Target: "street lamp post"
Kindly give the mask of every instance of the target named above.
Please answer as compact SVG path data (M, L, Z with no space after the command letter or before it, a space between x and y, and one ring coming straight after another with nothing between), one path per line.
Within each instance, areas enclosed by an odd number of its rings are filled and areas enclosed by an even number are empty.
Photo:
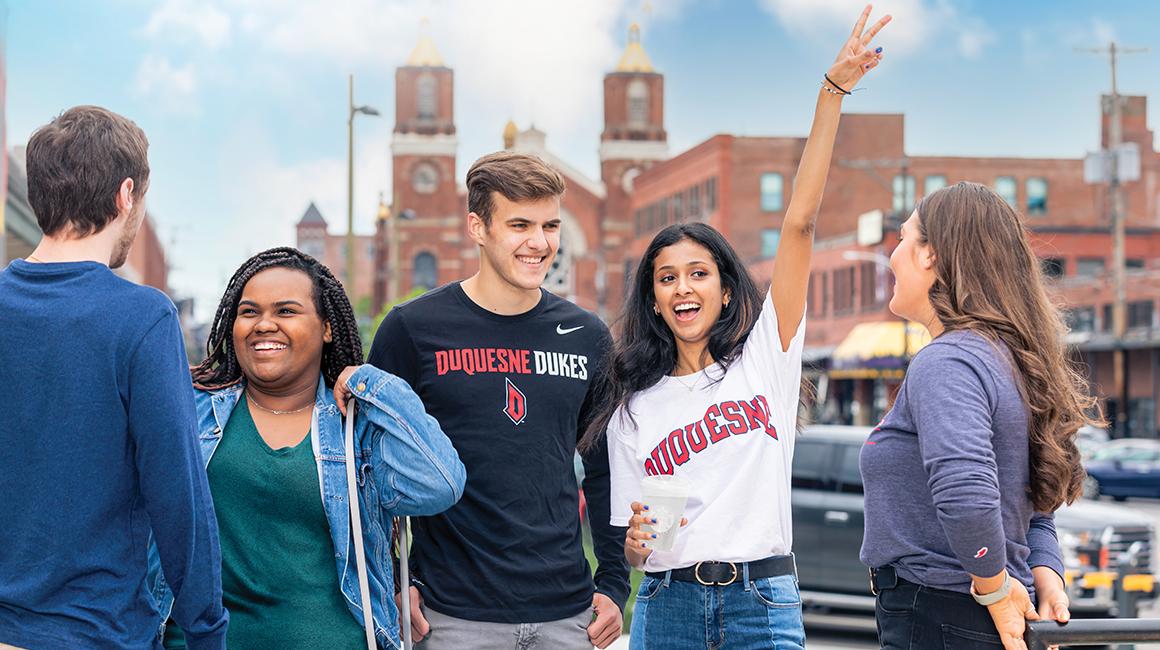
M356 114L360 113L372 116L380 115L379 110L367 105L355 107L353 91L353 74L349 74L348 82L348 201L347 230L345 251L346 265L344 277L347 292L353 306L357 299L354 289L355 239L353 228L353 148L354 144L353 127L353 121Z

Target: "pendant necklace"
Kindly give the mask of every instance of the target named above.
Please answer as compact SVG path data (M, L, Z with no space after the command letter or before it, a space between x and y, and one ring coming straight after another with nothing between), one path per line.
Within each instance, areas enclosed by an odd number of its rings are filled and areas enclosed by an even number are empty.
M261 410L277 415L296 414L314 406L314 403L312 402L302 407L295 409L279 410L281 409L271 409L263 406L253 399L252 395L247 391L248 402L256 406Z
M703 371L695 373L695 377L691 383L687 383L679 377L674 375L671 377L674 379L691 393L698 385L703 374Z

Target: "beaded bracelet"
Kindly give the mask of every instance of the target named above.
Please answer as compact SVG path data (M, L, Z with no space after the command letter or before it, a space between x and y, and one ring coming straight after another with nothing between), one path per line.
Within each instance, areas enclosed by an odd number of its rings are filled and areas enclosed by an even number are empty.
M830 91L834 94L850 95L851 93L835 82L828 76L828 73L824 73L824 80L840 92L836 92Z

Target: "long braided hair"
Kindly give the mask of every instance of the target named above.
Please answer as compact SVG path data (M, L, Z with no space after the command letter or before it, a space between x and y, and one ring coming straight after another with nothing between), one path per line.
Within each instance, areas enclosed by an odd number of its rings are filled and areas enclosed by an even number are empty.
M250 258L234 273L227 286L218 307L207 343L207 358L191 369L194 387L203 390L215 390L236 384L244 377L234 349L232 332L243 289L250 279L259 272L274 267L282 267L302 271L311 278L314 287L313 298L316 310L323 323L330 323L332 340L323 346L321 368L327 386L332 387L343 368L363 363L362 343L354 312L342 286L326 266L295 248L281 247L264 251Z

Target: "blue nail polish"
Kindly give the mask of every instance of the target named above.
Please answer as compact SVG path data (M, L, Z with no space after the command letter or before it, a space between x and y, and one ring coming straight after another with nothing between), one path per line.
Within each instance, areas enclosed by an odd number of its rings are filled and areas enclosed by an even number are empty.
M646 548L647 546L647 544L643 542L642 541L641 546L642 548Z
M646 505L644 506L643 507L644 510L649 510L649 506Z
M656 539L657 537L657 535L656 534L652 534L651 538Z
M656 518L652 518L651 521L651 523L655 524L657 523L657 519Z
M875 53L882 53L883 49L884 48L880 46L876 48Z

